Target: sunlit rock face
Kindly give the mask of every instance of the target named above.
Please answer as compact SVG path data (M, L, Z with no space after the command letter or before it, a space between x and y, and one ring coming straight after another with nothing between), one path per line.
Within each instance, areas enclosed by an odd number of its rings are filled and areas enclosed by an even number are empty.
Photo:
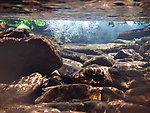
M62 20L47 20L46 23L47 23L47 27L46 32L50 33L55 36L53 37L59 38L63 42L81 43L105 43L110 42L117 38L121 31L122 32L128 30L130 30L140 28L145 26L138 25L138 24L131 21L121 22L100 21L84 21Z

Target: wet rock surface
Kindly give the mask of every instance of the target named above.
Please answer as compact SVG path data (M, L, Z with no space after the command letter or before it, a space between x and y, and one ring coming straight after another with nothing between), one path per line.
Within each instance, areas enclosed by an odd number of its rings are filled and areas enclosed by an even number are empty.
M122 39L131 40L135 38L139 38L143 37L150 36L150 28L149 27L145 27L147 28L133 30L129 31L126 31L119 34L118 39Z
M114 58L117 59L132 58L134 60L138 60L139 61L143 59L142 56L141 56L132 49L121 49L116 55Z
M62 56L60 56L56 48L48 38L32 36L27 36L23 29L22 31L23 35L19 35L12 31L11 37L5 37L3 32L0 42L0 52L2 53L0 56L0 78L1 76L0 85L0 113L44 113L48 112L53 113L150 113L150 80L149 63L146 59L146 54L149 49L149 43L141 42L145 45L139 45L133 42L131 43L121 40L121 42L127 42L125 43L116 42L105 44L71 44L73 43L65 44L61 44L61 46L57 46ZM116 2L116 4L126 4L124 3ZM141 52L140 48L145 50ZM88 48L90 49L88 53Z
M20 38L29 37L30 36L28 31L25 29L18 29L10 28L12 29L1 31L0 33L0 37L9 37Z
M0 67L1 79L0 81L6 83L11 82L17 79L21 76L32 74L34 72L39 72L45 75L49 76L50 73L56 69L58 69L62 64L62 60L58 52L55 47L51 42L44 38L40 37L36 37L32 36L33 37L23 38L19 38L5 37L1 39L0 40L0 54L1 52L0 61Z
M89 65L96 64L98 65L111 67L113 63L111 60L112 59L109 59L103 56L98 56L100 57L95 57L88 60L83 63L83 67L85 67Z
M109 72L109 68L111 67L100 66L92 65L93 66L89 66L82 69L78 72L73 75L73 80L74 78L75 83L83 83L90 84L96 86L104 86L108 85L109 86L110 84L110 87L112 83L112 79L111 76Z
M34 100L40 95L41 89L44 79L41 74L37 73L34 73L29 76L22 77L22 78L17 80L10 84L5 84L5 87L1 82L0 87L1 85L1 91L2 95L0 96L1 100L0 98L1 102L0 100L1 105L5 106L10 104L17 103L34 103Z

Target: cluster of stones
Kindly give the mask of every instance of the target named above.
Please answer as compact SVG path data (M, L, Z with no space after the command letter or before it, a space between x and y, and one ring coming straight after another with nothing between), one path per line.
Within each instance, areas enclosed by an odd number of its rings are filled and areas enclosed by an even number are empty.
M127 60L132 59L132 61L142 59L142 56L134 51L134 49L127 50L118 48L119 52L116 54L114 59L109 58L104 56L100 56L89 59L83 63L75 61L65 58L62 59L58 51L53 43L49 39L42 37L31 36L27 36L23 38L15 37L14 38L12 34L10 38L5 34L7 37L3 36L0 40L0 78L1 76L0 85L0 112L3 113L11 112L12 113L149 113L150 111L150 74L148 71L123 69L113 67L114 64L118 59L123 60ZM96 49L98 50L88 50L97 53L104 53L104 51ZM84 49L85 52L89 53L87 49ZM122 56L126 57L126 59L121 59ZM16 33L16 29L15 31L10 34ZM108 49L111 50L112 48Z

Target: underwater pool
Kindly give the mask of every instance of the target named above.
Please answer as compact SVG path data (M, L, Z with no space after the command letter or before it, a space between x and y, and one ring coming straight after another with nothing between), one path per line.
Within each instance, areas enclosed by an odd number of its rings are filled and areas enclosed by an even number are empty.
M15 0L11 1L7 0L0 0L0 113L149 113L150 111L150 26L149 8L150 4L149 0L64 0Z

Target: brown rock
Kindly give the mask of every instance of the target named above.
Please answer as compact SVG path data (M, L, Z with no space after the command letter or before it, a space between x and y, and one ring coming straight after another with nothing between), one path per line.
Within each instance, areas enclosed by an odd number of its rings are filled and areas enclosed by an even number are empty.
M42 37L35 37L33 36L28 39L18 38L8 38L8 37L0 39L0 54L1 52L0 59L0 75L1 79L0 82L2 82L6 83L11 82L21 77L21 76L28 75L34 72L39 72L43 75L48 75L53 71L58 68L61 67L62 63L62 60L58 52L52 42Z
M136 78L143 79L144 75L145 74L141 71L135 70L121 70L110 67L101 66L95 65L91 65L84 68L83 68L77 72L72 75L73 77L73 81L76 83L81 83L88 84L93 86L104 87L115 87L124 91L125 91L131 87L133 87L137 86L137 83L133 84L132 83Z
M121 49L116 55L114 58L117 59L129 58L133 58L135 60L142 60L143 58L140 54L136 53L133 49Z
M116 88L112 87L103 87L102 91L101 92L101 96L102 94L101 99L102 101L106 101L119 100L124 100L126 96L124 92Z
M76 83L82 83L89 84L93 86L112 86L112 79L110 75L109 70L111 67L100 66L96 65L92 65L88 66L80 70L73 75L73 78Z
M117 100L119 101L112 101L108 103L108 106L106 111L109 113L149 113L150 111L149 107L146 107L141 105L130 103L128 103L123 101Z
M124 100L125 99L125 95L124 92L116 88L112 87L91 87L90 91L90 95L89 98L91 99L105 101L110 101L115 100L118 99L116 100L120 99Z
M149 85L141 87L137 87L132 89L127 90L125 93L128 97L127 96L127 101L138 104L141 104L146 106L150 106L150 83Z
M21 38L25 37L29 37L30 36L28 31L25 29L15 29L14 28L10 29L5 31L5 30L1 32L0 33L0 38L7 37Z
M110 87L93 87L89 85L81 84L72 84L68 85L62 85L50 87L48 87L43 90L47 91L40 97L36 99L36 103L48 102L57 101L62 102L66 101L77 102L82 102L86 100L95 100L99 101L100 100L107 101L119 99L124 99L125 97L125 96L124 92L116 88ZM53 107L55 106L50 106Z
M84 110L88 113L149 113L150 111L149 107L147 107L140 105L129 103L119 100L115 100L117 101L112 101L108 102L104 101L88 101L83 103L84 105Z
M65 111L61 112L59 109L51 107L44 106L34 105L12 105L10 106L6 106L3 108L5 112L3 113L79 113L81 112ZM82 111L81 113L83 113Z
M134 82L136 78L143 79L144 75L145 74L141 71L135 70L121 70L117 69L119 70L116 69L116 70L113 68L112 68L108 71L112 74L111 75L113 81L114 87L115 87L124 91L125 91L132 87L135 87L136 85L135 86L132 84L133 80Z
M21 79L15 81L11 84L10 85L4 84L0 84L1 88L0 95L0 101L1 105L7 105L17 103L33 103L36 98L40 95L42 83L43 83L43 79L44 79L41 74L37 73L34 73L29 76L22 77Z
M56 70L51 73L49 78L45 79L45 81L43 85L43 87L48 87L52 86L61 85L62 83L62 78L60 76L59 72Z
M57 103L59 102L43 103L37 105L45 107L55 108L65 111L73 110L76 111L82 111L88 113L106 113L104 112L111 113L149 113L150 110L149 107L144 106L135 104L129 103L119 100L107 102L105 101L99 101L95 100L97 101L92 101L76 102L61 102Z
M135 78L128 82L126 83L131 85L130 86L129 89L137 88L140 87L144 87L150 84L149 80L144 77L135 77Z
M81 84L72 84L68 85L61 85L57 86L49 87L46 88L47 91L41 96L36 99L35 102L38 103L45 102L60 101L66 101L74 99L85 99L89 97L90 91L90 87L89 85Z
M108 106L108 102L104 101L88 101L84 102L84 111L88 113L105 113Z
M47 103L44 103L44 105L30 105L19 104L19 105L17 104L6 106L1 109L3 110L0 110L0 113L86 113L84 112L76 111L72 111L73 109L72 110L68 110L62 109L64 110L57 109L57 107L56 107L57 105L56 106L52 107L51 107L47 105L45 105ZM58 103L54 103L56 104ZM60 106L59 108L61 108Z
M69 110L78 111L84 111L84 106L83 102L52 102L48 103L44 103L36 104L40 106L49 107L56 108L62 111L71 111Z
M43 106L56 108L65 111L63 110L67 111L71 110L76 111L80 111L88 113L103 113L105 110L107 106L107 102L101 101L87 101L83 102L58 102L60 103L56 102L58 103L54 102L48 103L42 103L37 105Z
M63 62L63 66L62 64L61 68L58 69L59 73L60 71L61 77L63 80L63 82L70 84L68 83L74 83L72 79L73 79L71 75L81 69L82 68L72 63L67 62ZM75 63L75 62L74 61L74 63Z
M100 57L95 57L88 60L84 62L83 67L85 67L89 65L96 64L98 65L111 67L113 63L112 63L110 59L109 59L104 56L98 56Z

